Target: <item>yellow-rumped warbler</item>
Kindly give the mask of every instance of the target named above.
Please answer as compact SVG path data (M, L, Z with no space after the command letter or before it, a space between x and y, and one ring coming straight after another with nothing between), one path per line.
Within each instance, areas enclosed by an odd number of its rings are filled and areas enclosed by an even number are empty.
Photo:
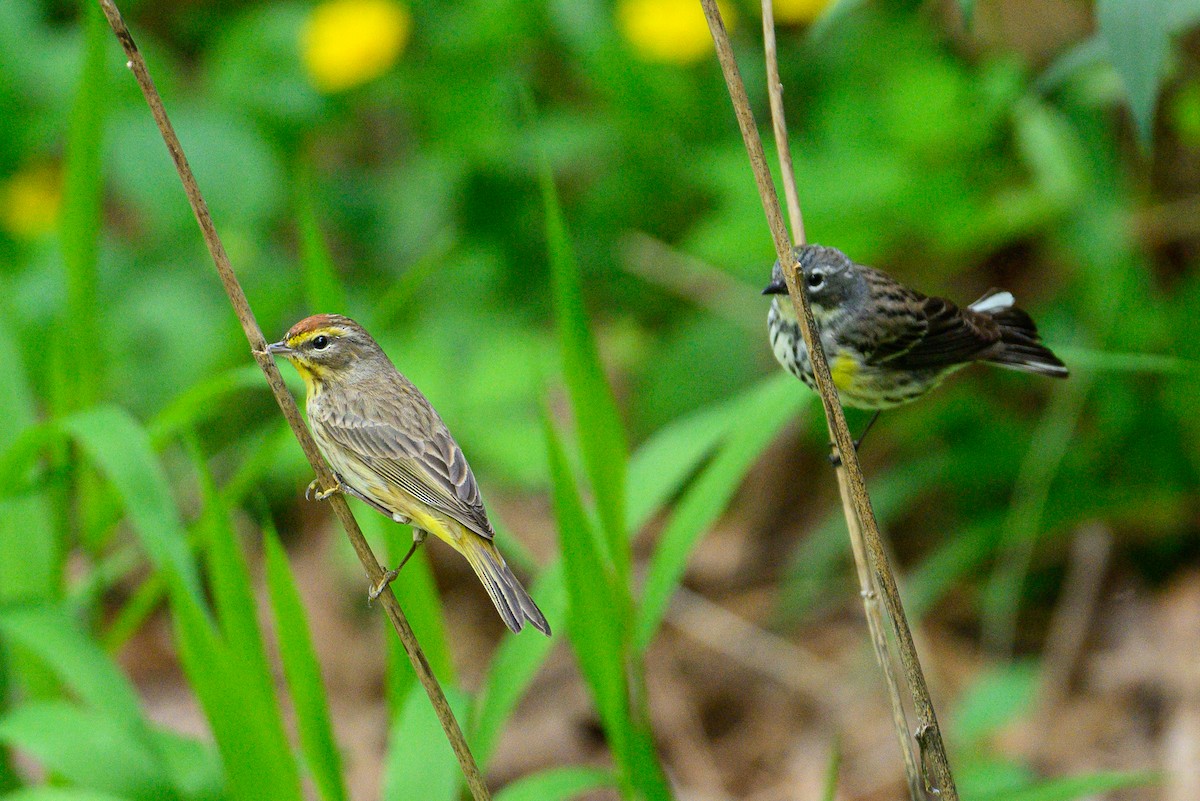
M284 356L296 367L307 387L307 413L314 440L339 481L337 490L357 497L396 522L413 524L414 542L404 560L370 591L374 599L395 576L428 533L433 533L464 556L478 576L507 626L518 633L526 620L547 636L551 630L544 616L493 544L494 532L486 514L475 477L450 432L423 394L396 369L382 349L360 325L342 315L320 314L304 319L291 328L283 341L268 345L271 353Z
M1068 368L1041 342L1035 325L1027 313L1015 306L1011 292L992 290L963 310L944 298L929 297L906 287L879 270L857 264L835 248L807 245L794 249L830 369L843 406L879 410L913 401L935 387L944 377L972 361L983 361L1014 369L1060 378L1068 377ZM776 261L765 294L785 296L773 298L768 318L770 340L777 361L811 388L816 389L810 359L790 300L780 264Z

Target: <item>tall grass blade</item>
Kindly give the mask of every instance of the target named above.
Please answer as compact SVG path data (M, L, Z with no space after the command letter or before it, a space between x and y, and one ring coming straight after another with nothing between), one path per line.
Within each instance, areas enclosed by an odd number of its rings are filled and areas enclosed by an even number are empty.
M201 598L200 583L195 563L189 550L165 473L154 454L145 430L125 411L115 407L101 407L72 415L61 422L62 429L69 432L115 487L138 537L157 568L169 574L169 580L177 581L197 600Z
M504 638L489 664L476 706L477 712L471 740L473 752L480 764L486 767L507 721L555 644L552 638L523 636ZM558 562L544 569L531 589L548 620L564 620L566 616L567 597L562 564ZM564 630L561 626L554 633L559 634Z
M157 751L165 761L174 786L182 797L191 801L214 801L227 795L225 788L226 782L219 755L210 742L194 739L166 729L156 729L151 732Z
M10 603L48 601L59 595L62 578L62 559L46 493L29 493L0 499L0 584L0 607ZM7 452L18 437L17 432L28 428L35 423L34 399L26 378L20 354L13 337L0 337L0 409L5 410L6 425L0 426L0 454ZM21 684L29 696L36 697L57 693L52 676L40 663L25 656L19 648L6 647L0 642L0 713L4 710L16 687ZM5 749L0 749L0 792L17 787L20 782Z
M1166 0L1096 0L1096 16L1099 32L1107 47L1110 60L1124 84L1141 144L1148 149L1152 138L1152 128L1161 82L1170 50L1171 4Z
M1070 366L1073 371L1084 371L1188 376L1194 380L1200 372L1200 361L1161 354L1112 352L1097 349L1071 346L1056 346L1056 351Z
M6 601L48 599L57 594L61 570L58 543L49 522L51 518L45 497L40 494L29 494L0 500L0 556L0 604ZM0 427L0 453L5 453L17 438L17 433L35 424L34 400L15 341L9 337L0 337L0 409L4 410L6 424Z
M274 707L274 682L257 616L257 607L248 566L229 517L229 510L220 497L206 462L194 437L186 437L187 450L197 477L204 511L196 524L203 542L210 590L220 632L233 653L237 655L247 680L255 683L254 693L265 701L264 708Z
M307 622L307 616L284 550L273 530L266 530L264 538L266 574L281 659L293 704L301 747L314 783L324 801L343 801L347 799L339 750L334 736L327 697L317 657Z
M616 760L622 765L624 785L628 791L628 749L632 726L628 711L624 645L626 641L614 579L607 562L599 550L599 538L595 536L578 494L562 444L547 414L545 424L554 511L558 527L568 602L567 629L583 675L589 686Z
M301 247L301 261L306 298L310 309L313 313L346 313L348 309L345 292L337 272L318 219L312 166L306 156L297 163L293 184L293 194Z
M6 642L18 644L44 663L75 696L91 707L115 719L128 721L132 725L140 725L143 719L136 690L108 656L76 623L70 615L55 606L12 606L0 609L0 634Z
M279 720L278 706L274 698L264 699L258 691L262 681L247 676L246 664L237 653L221 640L205 612L191 596L179 587L171 591L178 653L189 682L206 715L220 754L229 786L229 796L236 801L302 801L303 796L297 767Z
M744 399L758 387L731 400L723 402L677 419L652 434L631 457L628 470L628 495L627 524L629 532L637 532L683 487L736 424ZM781 375L767 379L765 384L787 376Z
M835 737L830 750L830 755L826 770L826 777L824 789L822 796L823 801L836 801L840 770L842 761L842 745L839 737Z
M747 398L737 414L738 422L731 430L727 439L681 499L664 530L648 568L635 631L635 647L643 651L648 646L659 626L685 570L687 562L700 538L725 509L747 472L759 455L785 425L797 415L809 400L795 388L794 381L767 381Z
M564 767L541 772L514 782L506 787L495 796L495 801L568 801L590 791L612 786L615 780L611 772L596 768L574 767Z
M625 509L626 467L628 451L623 425L610 387L605 377L597 348L588 324L583 302L581 280L549 164L543 159L541 179L555 310L561 345L564 375L571 401L582 457L606 539L608 551L620 582L627 585L630 573L629 547L625 532Z
M1076 776L1055 778L1024 789L1010 790L994 794L982 793L974 797L978 801L1072 801L1097 797L1101 794L1128 788L1151 785L1162 781L1158 775L1146 772L1131 773L1103 772Z
M120 740L146 759L136 761L152 763L154 775L166 775L166 768L160 760L150 728L142 713L136 690L115 664L66 612L57 606L12 606L0 608L0 634L6 645L17 645L32 659L36 659L88 708L81 712L95 715L120 727ZM15 725L19 731L9 733L27 738L39 736L39 722L45 717L24 719ZM49 757L55 743L53 736L38 740L47 749L42 753ZM81 730L74 727L60 730L59 736L76 738ZM71 743L59 743L62 748L74 748ZM29 708L28 703L16 711Z
M33 756L45 770L72 783L100 791L109 792L140 801L165 801L179 798L160 759L132 734L125 722L98 711L83 709L61 700L25 703L0 719L0 740Z
M103 173L102 162L104 120L109 106L105 58L108 44L106 23L98 5L90 2L81 2L85 25L84 49L81 74L71 114L66 152L61 233L61 244L66 273L66 305L63 325L58 331L59 356L54 362L64 373L58 383L62 396L56 399L55 409L61 414L89 406L99 397L102 368L103 349L91 348L85 357L69 352L74 343L90 341L100 328L98 324L98 249L102 220Z
M152 444L157 448L161 448L171 439L199 426L201 422L222 412L224 403L233 396L249 391L266 392L261 370L254 363L233 368L205 377L188 387L156 414L147 427ZM283 374L291 383L294 389L300 389L299 377L293 370Z
M45 786L25 788L12 793L0 796L3 801L131 801L127 798L107 793L79 788L72 788Z
M413 686L391 731L382 799L386 801L454 801L458 796L462 780L457 760L423 689L419 686ZM446 686L446 697L456 717L463 720L468 708L466 695Z

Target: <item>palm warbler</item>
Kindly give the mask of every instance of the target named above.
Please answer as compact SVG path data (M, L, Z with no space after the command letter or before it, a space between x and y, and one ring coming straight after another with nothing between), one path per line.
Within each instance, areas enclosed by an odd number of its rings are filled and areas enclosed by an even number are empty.
M396 575L428 533L433 533L463 555L474 569L508 628L519 633L526 620L547 636L551 631L546 619L493 544L494 532L482 503L477 482L460 448L435 410L417 388L397 370L377 342L358 324L344 316L324 314L305 318L290 329L283 341L271 344L268 352L286 357L299 372L307 387L306 409L315 442L338 479L337 491L355 496L398 523L412 523L415 539L406 557L370 593L374 599ZM316 494L322 500L328 493Z
M1069 376L1066 366L1041 343L1036 326L1028 314L1016 306L1012 293L994 290L964 309L947 300L922 294L903 285L881 271L857 264L835 248L807 245L795 250L832 376L843 405L878 410L910 402L936 387L946 376L970 362L985 361L1013 369L1061 378ZM770 339L777 361L811 388L815 388L812 368L780 266L776 261L766 293L775 296L768 317Z

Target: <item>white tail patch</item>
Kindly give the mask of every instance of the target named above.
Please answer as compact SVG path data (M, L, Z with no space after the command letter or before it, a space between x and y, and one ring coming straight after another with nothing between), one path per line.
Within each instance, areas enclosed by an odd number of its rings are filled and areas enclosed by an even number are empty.
M1010 308L1015 305L1015 298L1009 291L998 291L984 296L970 305L969 308L974 311L982 313L987 313Z

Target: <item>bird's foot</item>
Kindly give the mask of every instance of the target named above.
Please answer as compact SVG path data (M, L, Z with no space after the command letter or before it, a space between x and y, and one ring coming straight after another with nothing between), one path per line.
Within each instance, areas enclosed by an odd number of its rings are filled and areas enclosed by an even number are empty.
M386 571L379 581L370 587L368 594L369 603L375 601L383 592L388 585L398 577L399 573L399 568Z
M368 590L369 603L375 601L383 591L385 587L397 578L400 572L426 538L427 532L422 529L413 529L413 542L409 550L396 568L386 572L380 580Z
M306 500L315 501L323 501L336 494L346 492L348 488L344 484L339 481L332 488L326 489L321 488L319 479L314 479L307 487L305 491L305 496Z

